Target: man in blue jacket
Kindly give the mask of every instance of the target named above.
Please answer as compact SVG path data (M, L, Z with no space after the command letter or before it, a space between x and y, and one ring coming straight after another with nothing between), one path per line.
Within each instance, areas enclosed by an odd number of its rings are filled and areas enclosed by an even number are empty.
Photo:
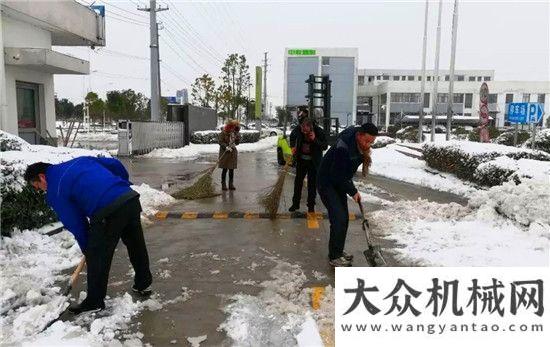
M345 253L344 249L349 219L347 200L347 194L357 202L361 202L361 197L352 180L359 166L363 163L363 177L367 173L371 162L370 147L378 134L378 128L373 123L366 123L359 127L350 127L343 131L339 136L335 144L327 151L322 160L318 171L317 188L322 201L328 211L330 226L329 251L329 264L334 267L345 266L350 266L354 256Z
M139 200L139 194L130 188L129 174L120 161L112 158L80 157L55 165L41 162L30 165L26 170L24 178L37 190L46 191L46 201L64 225L74 236L86 258L87 268L87 297L80 304L69 307L69 311L75 314L90 311L97 311L105 308L104 299L106 294L111 261L120 238L126 246L131 263L135 271L133 291L145 296L151 293L152 276L149 267L149 260L140 220L141 206Z

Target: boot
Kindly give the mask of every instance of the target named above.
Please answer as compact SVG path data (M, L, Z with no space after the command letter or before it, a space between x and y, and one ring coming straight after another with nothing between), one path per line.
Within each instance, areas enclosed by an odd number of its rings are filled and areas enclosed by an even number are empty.
M75 315L86 312L91 313L100 311L106 308L104 303L93 304L89 303L85 298L80 304L75 304L70 306L68 309L69 312Z
M226 183L225 179L224 181L223 179L221 183L222 185L222 189L223 191L227 191L228 189Z
M233 183L233 179L230 179L229 182L229 190L234 190L236 189Z

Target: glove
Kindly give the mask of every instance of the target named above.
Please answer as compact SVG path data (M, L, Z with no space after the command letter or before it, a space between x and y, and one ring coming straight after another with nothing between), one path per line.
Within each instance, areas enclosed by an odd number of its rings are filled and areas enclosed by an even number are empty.
M227 152L232 152L233 148L231 146L227 146L226 149Z
M291 151L292 149L292 155L296 155L297 150L296 147L292 147Z

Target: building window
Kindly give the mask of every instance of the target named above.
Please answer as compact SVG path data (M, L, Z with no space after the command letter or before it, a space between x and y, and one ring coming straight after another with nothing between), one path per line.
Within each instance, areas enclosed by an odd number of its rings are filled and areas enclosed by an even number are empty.
M374 76L368 76L368 81L371 82L374 80Z
M458 75L457 77L456 75L456 80L459 81L463 81L465 80L465 76L463 75Z
M489 76L484 76L483 80L486 81L491 81L491 77Z
M459 94L453 93L453 103L455 103L462 104L464 101L464 94Z
M358 85L364 85L365 80L365 76L361 75L359 76L358 77Z
M449 75L445 75L445 81L449 81L450 80L450 76Z
M431 81L431 76L427 76L427 81Z
M383 78L383 80L389 80L389 76L388 75L384 75Z
M401 80L404 81L406 80L406 76L401 76Z
M418 76L418 81L422 81L422 76Z
M477 81L482 81L482 77L480 76L478 76L477 79Z
M447 99L448 94L446 93L438 93L437 103L447 103L448 97Z
M505 98L505 102L506 104L513 103L513 94L509 93L510 94L506 94Z
M391 96L391 102L399 103L403 102L403 93L392 93Z
M393 76L393 80L395 81L399 81L399 76Z
M430 104L430 93L424 93L424 108L428 108Z
M470 81L471 82L476 80L476 77L474 76L469 76L468 81Z
M376 80L380 80L381 78L381 76L376 76Z
M468 93L466 94L465 95L465 103L464 107L467 108L472 108L473 93Z
M544 104L545 102L545 94L538 94L537 101L539 103L540 103Z
M409 76L407 77L408 81L414 81L414 76Z
M330 65L330 57L322 57L322 65L326 66L329 65Z
M491 104L496 104L497 102L498 94L489 94L488 97L488 103Z
M523 96L522 102L530 102L530 94L528 93L524 93Z

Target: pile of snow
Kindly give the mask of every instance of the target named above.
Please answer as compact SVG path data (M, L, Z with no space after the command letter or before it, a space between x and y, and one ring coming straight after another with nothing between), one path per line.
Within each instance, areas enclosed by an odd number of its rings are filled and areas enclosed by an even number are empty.
M475 193L466 207L455 204L440 204L423 200L415 201L399 201L383 210L373 213L374 225L381 225L376 231L380 236L397 241L401 246L394 249L399 259L425 266L548 266L550 243L550 216L547 206L550 206L550 186L534 181L528 181L518 185L511 183Z
M269 272L272 279L261 283L262 291L256 296L239 294L232 297L232 302L223 309L229 317L220 325L219 329L224 330L237 346L258 346L262 345L283 346L311 346L317 346L321 336L330 338L334 320L334 294L331 287L327 286L318 310L312 311L310 304L312 289L303 287L307 279L299 265L289 263L275 258L271 258L277 265Z
M438 148L451 148L465 153L472 156L475 155L483 155L491 153L498 153L502 155L509 154L527 153L536 154L541 154L540 152L534 151L528 149L509 146L492 143L484 143L469 141L450 140L452 141L436 142L428 142L423 145ZM547 158L550 158L549 154Z
M29 230L21 232L14 232L11 238L3 238L0 250L0 272L2 276L0 283L0 312L2 316L1 329L2 335L0 340L4 343L12 343L43 329L50 320L56 317L67 305L66 298L60 294L62 289L58 285L67 283L68 276L61 276L62 271L72 268L79 262L81 255L80 251L72 235L65 231L51 237Z
M459 195L468 195L477 190L473 186L461 180L450 174L438 172L428 167L423 160L413 158L397 151L405 151L407 149L394 144L391 144L383 148L374 149L371 151L372 161L369 172L373 174L426 187L437 190L453 193ZM361 172L362 168L360 167L357 172Z
M197 158L201 155L218 153L220 148L218 144L192 144L177 149L165 148L156 149L149 153L144 155L143 157L150 158L168 158L189 159L189 160ZM266 138L254 143L243 143L237 146L237 150L240 152L252 152L275 148L277 141L277 136Z
M495 169L499 169L510 172L513 172L512 177L516 177L521 178L525 177L542 182L550 182L550 161L543 161L528 159L522 159L516 160L507 156L501 156L481 164L477 168L474 174L476 176L481 176L486 175L490 172L495 171Z
M140 194L140 201L142 208L142 213L146 216L150 216L155 214L161 206L165 206L175 202L177 200L170 195L162 191L157 190L144 183L140 185L132 185L131 188Z

